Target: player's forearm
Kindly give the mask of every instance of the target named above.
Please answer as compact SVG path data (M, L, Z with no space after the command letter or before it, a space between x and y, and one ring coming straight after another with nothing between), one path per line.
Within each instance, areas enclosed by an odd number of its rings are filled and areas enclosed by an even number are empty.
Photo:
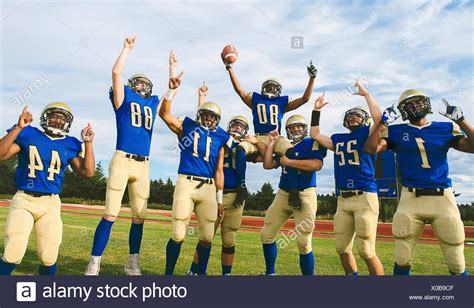
M91 142L86 142L85 145L85 154L81 170L82 170L82 177L87 178L93 177L95 173L95 157L93 149L93 143Z
M119 75L121 74L127 58L129 53L131 49L127 47L124 47L121 52L116 61L113 67L112 72L113 75Z
M6 136L1 139L0 140L0 156L3 156L7 154L10 148L21 131L23 129L16 125Z
M320 110L313 110L312 115L310 133L310 137L319 143L319 144L332 151L334 150L334 146L332 141L330 137L327 136L320 133L319 119L320 115Z
M198 109L205 101L205 96L201 95L199 95L198 98Z
M371 93L368 93L368 94L364 96L366 100L369 110L371 116L374 122L375 123L379 123L381 119L382 114L380 109L374 98Z
M364 152L371 154L376 154L377 152L378 146L381 139L382 133L388 128L382 123L380 121L369 136L364 146Z
M464 118L462 121L458 122L457 123L465 134L466 134L467 142L469 146L470 150L474 151L474 129L466 119Z
M233 87L235 92L238 94L241 99L247 106L251 107L246 97L246 92L242 89L238 80L233 70L233 68L229 68L228 70L231 81Z
M310 77L308 83L308 84L302 97L302 104L306 103L310 99L311 95L314 85L315 77Z
M257 147L259 154L260 157L261 155L262 159L265 155L266 150L267 146L263 143L259 141L254 145Z
M224 188L224 174L223 170L218 170L220 171L217 171L214 178L216 189L217 190L223 190Z
M320 160L312 159L302 160L288 159L286 165L290 167L298 169L304 171L311 172L318 171L322 168L322 164Z

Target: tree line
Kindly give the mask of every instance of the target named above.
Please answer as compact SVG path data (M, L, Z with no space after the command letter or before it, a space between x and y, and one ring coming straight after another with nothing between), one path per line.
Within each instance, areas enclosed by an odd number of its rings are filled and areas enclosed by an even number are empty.
M69 167L65 173L65 177L61 197L69 202L74 203L104 204L107 183L107 179L101 162L97 163L94 177L90 179L84 179L75 174ZM173 204L174 182L169 178L164 180L160 179L154 179L150 181L150 193L149 204L165 205L169 207ZM261 212L265 211L271 204L275 195L275 190L270 183L264 183L258 192L251 193L245 204L246 212L256 211ZM14 158L0 163L0 194L13 195L16 191L14 180L14 174L18 159ZM334 194L319 194L317 216L330 219L336 213L337 203L337 199ZM381 199L380 206L380 213L379 217L381 221L391 221L397 205L398 199ZM474 203L459 205L461 215L464 221L474 221ZM127 190L124 194L123 203L128 203L128 193Z

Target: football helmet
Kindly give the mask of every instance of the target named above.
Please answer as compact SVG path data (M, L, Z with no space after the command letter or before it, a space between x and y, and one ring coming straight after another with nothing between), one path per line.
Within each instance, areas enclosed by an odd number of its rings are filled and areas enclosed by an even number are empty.
M282 87L279 81L275 78L270 78L263 82L261 90L261 94L267 97L268 98L278 97L281 95Z
M129 78L127 86L133 91L145 98L147 98L151 97L153 85L151 81L146 75L142 74L135 74ZM137 88L137 84L142 81L145 85L143 88Z
M403 92L400 97L398 103L397 107L401 115L403 120L416 121L424 117L428 114L432 113L431 105L429 97L423 91L415 89L410 89Z
M371 118L369 113L365 107L360 106L356 106L346 111L344 115L343 126L351 130L364 126L370 126L371 122ZM350 125L350 121L353 116L358 117L361 119L358 124L354 125Z
M196 121L198 124L203 126L211 130L215 130L218 126L221 118L221 109L216 103L212 102L205 102L199 107L197 112ZM208 120L211 120L211 124L206 123ZM208 116L212 117L209 119Z
M286 123L285 127L288 138L289 139L295 143L299 142L300 141L305 138L308 134L308 126L307 122L303 116L299 115L294 115L290 117L289 117ZM301 130L296 129L296 126L301 126L304 128Z
M247 135L249 128L249 123L247 119L243 116L242 115L239 115L232 117L228 124L227 131L230 135L234 136L240 139L242 139ZM236 128L233 130L234 126Z
M52 102L45 106L40 116L40 126L46 131L53 135L62 136L66 135L69 131L73 121L74 117L71 109L66 103L62 102Z

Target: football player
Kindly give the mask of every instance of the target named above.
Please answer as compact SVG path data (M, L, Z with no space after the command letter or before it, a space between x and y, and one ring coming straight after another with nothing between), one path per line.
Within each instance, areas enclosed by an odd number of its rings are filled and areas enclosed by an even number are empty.
M292 214L295 222L295 233L299 251L300 267L303 275L314 275L314 256L312 250L312 238L317 208L316 181L316 172L322 168L323 160L326 155L326 149L308 136L308 124L302 115L293 115L286 122L286 132L293 145L296 159L290 159L285 156L273 156L275 144L279 136L278 131L272 131L269 135L269 142L264 155L263 165L265 169L273 169L282 166L279 188L272 203L265 213L264 225L261 231L261 238L266 266L266 275L275 275L275 266L277 255L277 248L276 235ZM296 168L297 172L297 185L303 205L301 209L297 210L289 204L289 186L287 172L288 167Z
M317 69L313 66L311 61L307 69L309 77L308 84L302 97L293 100L286 96L281 96L282 86L278 80L274 78L270 78L263 83L261 87L261 93L250 93L242 89L231 64L226 63L223 58L227 70L234 89L244 103L252 110L254 130L256 135L264 144L268 143L268 135L270 131L276 130L280 132L282 118L285 113L296 109L308 101L310 98L317 72ZM253 154L258 154L258 150L255 146L248 142L244 141L238 147L236 160L237 166L237 175L240 186L237 189L236 204L242 203L249 194L245 185L246 157ZM297 187L297 171L293 168L287 168L289 183L289 200L296 209L302 206ZM285 155L290 158L294 158L294 151L289 141L282 137L276 141L274 148L276 153L280 155Z
M152 94L153 85L150 79L142 74L136 74L130 77L126 86L121 76L122 71L129 53L135 47L135 36L125 38L123 48L112 69L112 87L110 91L110 98L115 115L117 132L116 150L110 162L106 196L106 202L103 216L97 227L95 232L91 254L85 275L99 275L101 258L109 238L112 226L120 211L124 192L127 186L132 214L132 222L129 234L129 257L124 269L126 275L141 275L139 264L141 243L149 193L149 155L155 116L159 102L158 96Z
M43 110L40 117L40 125L44 131L30 125L33 120L33 116L25 106L16 125L6 131L9 133L0 140L0 161L7 160L18 154L18 163L15 175L15 185L18 190L12 198L5 228L4 251L0 266L0 275L10 275L16 266L21 263L26 250L31 230L35 229L38 256L40 260L39 275L55 275L57 268L56 264L60 245L62 240L61 202L59 197L64 179L65 171L69 164L77 174L84 178L89 178L93 176L95 171L95 162L92 143L94 137L94 133L90 124L82 130L81 134L84 144L77 139L68 135L74 118L70 107L65 102L54 102L47 105Z
M205 276L214 235L214 228L217 218L223 216L223 199L224 177L223 165L224 157L224 146L232 141L228 133L218 126L221 118L221 108L214 102L204 102L198 109L195 121L187 116L181 121L171 114L171 101L181 83L182 73L178 76L170 78L168 91L163 100L159 114L171 131L177 135L181 152L177 179L173 197L172 216L172 234L167 244L166 251L166 275L173 275L180 251L193 210L196 215L199 231L199 242L197 246L198 258L198 274Z
M390 125L400 116L393 106L386 109L382 115L382 119L368 139L365 146L365 150L370 153L379 153L388 149L393 150L396 154L400 171L402 190L399 203L393 218L392 229L395 239L395 254L394 275L409 275L414 251L417 242L426 223L430 223L439 242L450 272L454 275L467 275L464 254L464 245L465 233L459 210L453 193L451 180L448 175L447 153L451 147L461 152L474 153L474 132L471 126L464 117L460 107L452 106L443 98L447 111L439 113L453 122L440 122L430 121L427 115L432 113L430 98L422 90L410 89L402 93L399 99L397 108L403 120L410 123Z
M259 141L255 137L247 135L249 130L249 122L243 115L236 115L228 123L227 131L234 140L229 147L225 146L224 159L224 179L223 204L225 216L220 220L216 220L215 229L215 233L221 224L221 236L222 244L221 261L222 275L230 275L232 271L232 266L234 261L235 249L235 244L236 234L241 225L244 206L245 202L242 204L234 204L238 183L236 173L236 151L239 143L250 138L255 142ZM198 107L202 105L208 92L208 88L204 82L198 91L199 98ZM188 275L197 275L198 271L198 255L196 249ZM263 161L259 155L254 161Z
M337 203L337 209L334 219L334 228L336 247L341 263L346 275L358 275L357 265L352 252L352 246L355 239L359 254L364 260L371 275L383 275L383 267L375 251L375 245L379 208L377 193L377 183L375 179L375 163L376 155L364 153L363 148L371 130L375 126L370 127L371 118L378 123L381 118L381 112L373 97L357 79L354 85L359 91L353 94L362 96L366 99L370 114L362 107L357 106L346 111L344 117L343 124L350 132L333 134L330 138L320 133L319 120L321 109L328 103L324 103L324 94L318 98L315 102L312 118L310 135L313 139L326 148L334 152L334 172L336 183L336 188L339 192Z

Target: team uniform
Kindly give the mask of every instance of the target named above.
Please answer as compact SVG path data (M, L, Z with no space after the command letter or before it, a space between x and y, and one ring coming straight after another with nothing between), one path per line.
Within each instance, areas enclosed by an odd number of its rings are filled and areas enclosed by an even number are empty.
M336 249L339 254L346 254L352 251L352 246L355 239L359 254L364 259L369 259L375 256L375 243L379 209L379 204L377 194L377 184L374 177L375 173L375 163L376 155L367 154L362 150L369 135L370 126L362 126L348 133L343 133L333 134L331 138L334 148L334 171L336 183L336 187L339 194L337 201L337 209L334 219L334 226Z
M43 267L40 266L40 274L46 274L45 267L55 266L62 238L62 221L60 215L61 207L60 194L64 178L65 171L72 159L82 155L82 144L78 139L66 135L60 138L51 138L39 129L26 125L14 141L20 148L18 155L18 164L15 175L15 185L18 190L11 200L10 207L5 229L5 245L2 260L8 263L17 264L21 262L26 250L30 233L33 227L35 228L36 240L39 258Z
M390 149L396 153L399 164L402 188L401 197L395 214L393 218L392 231L395 237L395 261L398 266L409 266L412 260L415 247L425 224L430 222L434 232L439 241L450 272L456 274L465 272L464 245L464 228L452 189L451 180L448 176L449 171L447 159L447 152L461 138L462 133L458 125L452 122L431 122L421 128L410 124L390 125L384 135Z
M280 96L272 98L268 98L265 96L255 92L252 95L252 109L254 132L258 139L266 145L267 145L269 140L268 133L278 128L278 132L280 133L281 125L281 121L290 100L288 96ZM291 143L284 137L280 136L275 143L275 153L279 155L284 155L288 149L292 147ZM258 150L256 146L246 141L242 141L239 145L245 149L246 155L257 154Z
M293 215L296 227L295 230L297 243L300 254L300 264L303 275L312 275L314 268L314 257L312 253L312 234L314 227L314 222L317 209L316 180L316 172L307 172L298 170L297 183L297 187L300 192L300 196L303 206L301 210L295 210L289 205L288 198L289 182L286 168L282 166L282 171L280 179L279 188L273 201L266 213L264 220L264 225L261 231L261 240L263 245L265 258L267 266L266 274L274 274L275 270L274 268L277 252L277 248L276 235L291 215ZM295 155L296 159L300 160L315 159L322 161L326 155L327 150L311 138L307 137L294 145ZM279 161L278 157L274 158Z
M114 218L118 216L121 208L124 191L128 187L128 191L132 216L141 219L145 219L150 188L149 181L149 155L153 130L159 99L156 95L145 97L135 92L128 86L124 84L124 100L117 110L114 105L114 92L110 89L110 98L115 113L117 133L116 150L110 162L109 167L104 214ZM100 259L107 244L113 222L103 218L96 229L91 255L86 275L97 275L100 268ZM132 223L129 236L130 251L129 265L133 260L136 270L138 267L138 259L143 229L143 224Z
M199 240L210 244L214 237L214 226L217 219L218 207L216 196L216 189L214 181L218 160L219 152L222 147L231 143L231 137L226 131L219 127L214 130L210 130L198 124L189 117L185 117L182 123L182 134L179 138L180 160L177 180L173 197L172 216L172 234L167 246L167 256L166 275L172 275L178 258L181 244L184 239L191 216L194 210L197 219L199 231ZM205 273L205 269L200 268L201 273ZM201 254L200 248L198 244L198 253Z

